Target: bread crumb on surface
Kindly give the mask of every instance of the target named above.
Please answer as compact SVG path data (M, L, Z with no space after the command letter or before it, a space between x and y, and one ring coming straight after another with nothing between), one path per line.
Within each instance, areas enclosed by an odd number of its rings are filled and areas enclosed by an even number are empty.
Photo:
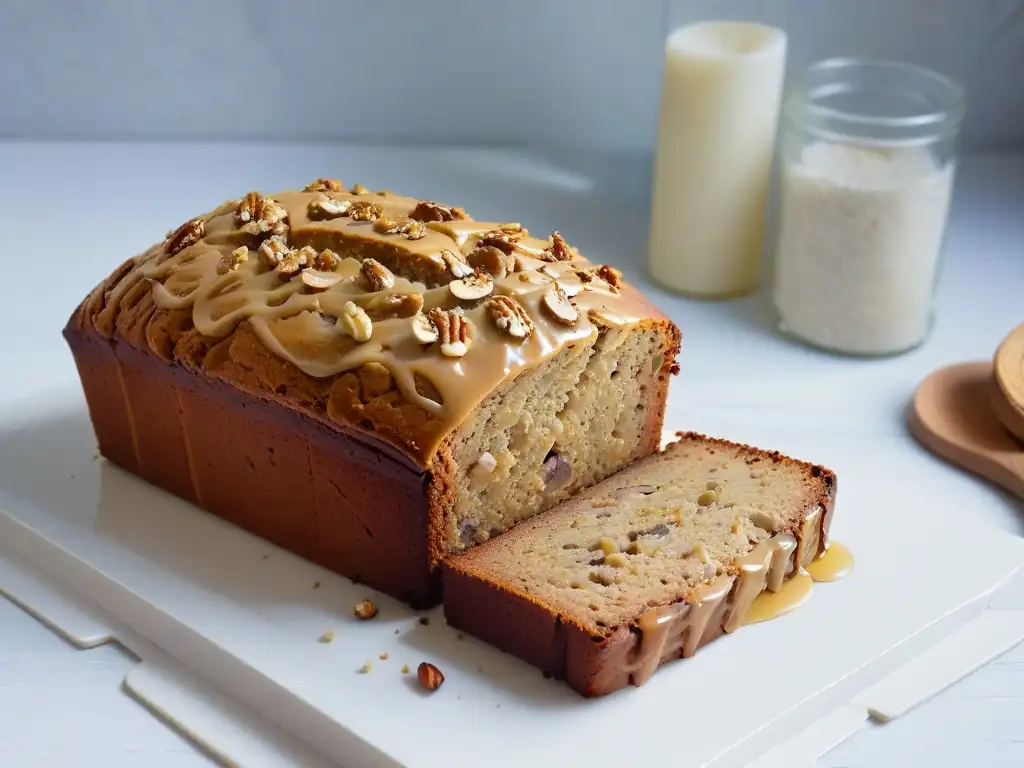
M317 581L315 581L313 585L313 589L318 589L321 587L321 583L318 579Z
M333 641L334 637L334 629L329 629L319 638L319 642L324 643L329 643Z
M408 664L405 664L401 669L401 673L404 674L409 674L410 672L410 668Z
M386 660L389 658L389 654L385 652L380 654L379 657L380 660Z
M378 608L371 600L361 600L354 608L354 615L361 620L366 620L374 618L378 613Z
M424 626L425 626L429 625L430 621L429 617L425 616L421 616L419 619L419 623Z
M372 663L368 661L361 666L358 671L361 674L366 674L370 672L372 668Z

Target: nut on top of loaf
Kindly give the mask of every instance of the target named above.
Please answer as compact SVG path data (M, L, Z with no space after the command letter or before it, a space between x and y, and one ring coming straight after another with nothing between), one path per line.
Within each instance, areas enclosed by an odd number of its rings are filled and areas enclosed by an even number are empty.
M350 373L355 379L351 403L329 395L337 419L397 445L425 467L441 442L489 393L525 369L539 364L566 346L609 329L667 321L610 266L591 264L556 231L545 238L532 237L520 223L477 222L460 208L320 178L300 190L266 194L254 191L186 222L133 261L130 269L106 290L115 300L148 283L156 317L173 315L175 328L187 327L206 340L245 339L314 380L328 381ZM388 397L390 410L403 412L401 418L378 419L367 407L367 389L375 397ZM105 313L113 301L95 319L103 331ZM109 315L107 333L113 333L115 319ZM282 386L269 381L270 389L282 394ZM664 357L667 376L671 354Z

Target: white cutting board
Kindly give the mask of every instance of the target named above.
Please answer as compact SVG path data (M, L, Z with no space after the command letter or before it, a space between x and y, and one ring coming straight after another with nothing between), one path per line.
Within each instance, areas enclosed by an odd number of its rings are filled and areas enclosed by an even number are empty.
M828 444L822 433L781 434L782 446L804 448L839 470L838 508L832 533L854 551L858 566L849 580L818 586L811 602L787 617L744 629L703 649L695 659L670 664L644 686L594 701L583 700L560 683L543 679L537 670L445 626L436 608L425 627L407 607L298 559L98 460L81 394L69 386L0 412L0 541L137 634L267 719L345 765L453 766L596 765L616 754L637 763L671 756L673 766L742 766L847 702L924 648L981 612L991 592L1024 562L1024 541L1004 534L963 530L955 524L957 503L927 502L899 474L865 471L879 457L861 456L854 440ZM415 683L415 666L427 659L443 670L447 681L437 693L424 696ZM352 617L352 606L368 596L382 608L377 619L361 623ZM188 710L187 696L176 696L158 682L148 688ZM731 436L754 441L773 433L766 427ZM317 642L328 628L336 632L332 644ZM356 671L368 660L373 668L367 675ZM702 428L720 426L708 416Z

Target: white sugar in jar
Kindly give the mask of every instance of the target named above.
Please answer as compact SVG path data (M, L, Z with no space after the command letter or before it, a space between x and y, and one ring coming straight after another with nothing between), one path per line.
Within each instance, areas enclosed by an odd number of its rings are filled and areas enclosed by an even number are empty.
M774 266L774 298L781 330L801 341L836 352L867 356L888 355L916 348L927 336L932 324L935 290L957 159L957 132L963 113L961 89L946 78L914 65L844 59L820 62L804 73L786 103L782 148L780 216Z

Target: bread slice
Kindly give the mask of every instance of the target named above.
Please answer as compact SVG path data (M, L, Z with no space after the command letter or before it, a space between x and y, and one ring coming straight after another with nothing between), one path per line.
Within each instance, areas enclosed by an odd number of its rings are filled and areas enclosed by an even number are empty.
M535 665L587 696L604 695L629 684L642 685L662 662L692 655L701 645L740 626L754 598L766 588L776 592L785 580L825 550L837 485L833 471L767 451L693 433L680 433L676 442L494 540L446 561L443 575L446 620Z

